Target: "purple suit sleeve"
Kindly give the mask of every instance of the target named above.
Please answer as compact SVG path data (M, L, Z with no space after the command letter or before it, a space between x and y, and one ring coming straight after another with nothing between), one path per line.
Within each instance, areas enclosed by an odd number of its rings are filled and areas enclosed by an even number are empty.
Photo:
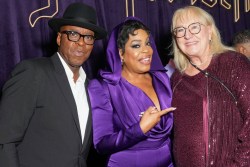
M100 82L97 80L92 80L89 85L89 90L88 88L90 98L93 117L93 129L94 143L95 147L99 153L106 154L110 154L126 149L147 138L147 134L143 133L139 125L139 122L135 124L128 128L124 128L124 126L120 125L114 124L114 120L119 118L114 116L114 109L112 105L110 97L108 88L105 82Z

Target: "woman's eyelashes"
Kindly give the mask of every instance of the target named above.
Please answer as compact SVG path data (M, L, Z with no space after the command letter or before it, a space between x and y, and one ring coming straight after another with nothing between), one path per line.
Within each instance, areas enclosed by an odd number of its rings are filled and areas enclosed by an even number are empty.
M146 44L146 45L151 46L151 42L149 40Z
M131 47L134 48L140 48L142 46L139 44L132 44Z
M132 44L131 47L134 48L140 48L141 46L141 44ZM147 46L151 46L151 42L149 41L148 41L144 44Z

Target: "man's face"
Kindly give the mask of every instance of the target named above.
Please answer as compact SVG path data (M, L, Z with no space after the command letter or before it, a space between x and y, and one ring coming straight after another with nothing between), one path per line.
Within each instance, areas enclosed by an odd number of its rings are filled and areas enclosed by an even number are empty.
M80 37L79 41L75 42L69 40L67 34L61 32L70 31L76 32L82 35L89 35L94 36L94 32L88 29L83 28L74 26L63 26L60 28L60 32L58 32L57 41L57 43L59 47L58 51L62 57L71 69L72 70L80 68L83 63L88 59L93 48L93 45L87 45L84 41L83 37Z

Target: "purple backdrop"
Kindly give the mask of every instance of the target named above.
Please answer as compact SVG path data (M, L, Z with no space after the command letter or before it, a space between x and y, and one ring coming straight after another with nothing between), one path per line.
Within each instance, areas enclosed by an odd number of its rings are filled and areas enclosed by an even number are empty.
M40 18L34 25L35 20L41 16L46 16L53 15L56 10L56 4L57 0L10 0L0 2L0 21L1 19L0 31L0 89L16 64L22 60L32 58L44 56L49 56L57 50L56 42L55 38L56 34L47 26L48 18ZM170 28L172 15L177 8L187 5L191 5L191 2L195 2L194 5L201 7L213 15L221 33L223 40L226 44L230 44L233 34L239 31L250 27L250 12L244 12L244 4L245 0L226 0L218 2L211 8L204 4L205 2L211 5L216 0L174 0L170 3L171 0L134 0L134 10L135 16L139 17L151 30L156 42L163 64L166 64L169 57L169 50L168 48L171 42ZM112 28L126 18L126 0L77 0L93 6L97 10L98 20L99 24L105 28L109 32L111 32ZM107 39L96 42L95 47L90 59L86 64L85 68L90 78L95 77L97 70L103 66L105 58L105 50ZM58 12L54 17L62 16L63 12L67 5L73 2L78 2L75 0L58 0ZM234 2L239 2L241 12L239 22L234 22ZM29 21L29 17L32 12L40 8L48 6L48 2L50 2L50 7L32 14L30 22ZM128 4L128 11L129 15L132 15L132 4L133 0L127 0ZM232 5L232 9L227 9L220 3L227 3ZM30 27L32 23L35 27Z
M8 77L11 71L17 63L24 59L46 56L50 56L57 50L56 41L56 35L48 26L48 17L55 13L58 1L58 12L54 17L62 16L64 10L71 2L84 2L94 7L97 11L99 25L103 26L109 33L118 24L126 18L126 1L128 2L128 12L131 17L132 13L132 2L134 2L134 12L135 16L140 18L150 29L155 39L162 62L166 64L170 56L169 51L169 46L171 42L171 36L170 29L172 14L178 8L187 5L191 5L191 2L195 2L194 5L201 7L213 15L220 31L224 42L230 45L232 37L236 32L245 29L250 28L250 11L244 13L244 2L249 2L249 0L220 0L220 3L216 0L7 0L1 0L0 5L0 89ZM106 39L96 42L94 50L90 58L84 67L87 71L88 76L91 78L96 76L98 69L104 66L105 56L105 50L108 36ZM90 163L94 166L101 166L105 159L93 152L93 158ZM240 14L240 19L234 23L234 2L239 2ZM230 10L224 7L227 3L233 6ZM211 8L204 3L211 5L215 2L218 2ZM37 12L33 12L40 8L45 8ZM29 22L29 17L32 12L31 18ZM42 16L46 17L38 19ZM248 11L250 7L248 6Z

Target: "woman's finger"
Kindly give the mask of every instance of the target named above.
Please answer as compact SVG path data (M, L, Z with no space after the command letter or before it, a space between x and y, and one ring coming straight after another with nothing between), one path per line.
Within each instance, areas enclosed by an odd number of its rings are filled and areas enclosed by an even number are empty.
M166 114L172 111L176 110L176 107L172 107L162 110L159 112L161 116Z

